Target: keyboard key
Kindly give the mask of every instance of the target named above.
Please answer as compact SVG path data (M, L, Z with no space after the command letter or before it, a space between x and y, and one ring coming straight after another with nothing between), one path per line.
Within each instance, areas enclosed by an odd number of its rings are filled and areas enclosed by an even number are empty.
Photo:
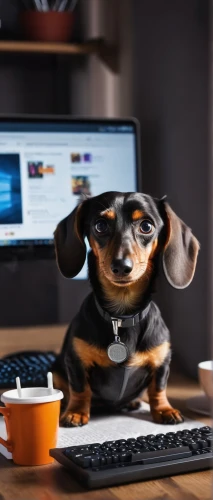
M136 444L132 444L131 446L128 446L128 449L134 449L136 451L141 450L142 445L141 444L137 444L137 441Z
M100 457L98 456L96 457L91 457L91 465L92 467L96 467L100 465Z
M188 446L186 445L190 446L188 445L193 442L193 439L183 439L182 442L182 444Z
M76 463L80 465L82 468L86 468L90 467L91 463L91 457L89 456L86 456L82 457L78 457L80 458L76 459Z
M115 446L116 441L115 440L113 441L105 441L102 446L109 447L113 446L114 444Z
M149 463L154 463L175 459L185 458L191 456L192 454L191 450L189 450L189 447L181 447L181 448L161 450L152 451L144 453L139 453L132 455L132 463L135 463L140 462L144 464Z
M84 453L89 452L90 452L90 447L87 446L89 445L85 445L78 447L79 452L86 452ZM73 451L75 451L74 449Z
M101 444L99 443L93 443L95 444L91 444L90 447L91 450L95 450L100 448Z
M64 451L64 455L70 458L71 458L77 454L78 452L78 447L74 447L70 448L71 447L67 448Z
M198 443L194 442L192 442L188 445L190 449L191 450L195 450L195 451L199 449L199 447Z
M119 461L119 455L117 454L112 454L112 463L118 463Z
M201 432L202 436L206 436L206 437L210 435L212 435L212 431L204 430L206 431L203 431Z
M121 453L119 456L120 461L122 462L126 462L131 461L132 454L130 453ZM137 453L136 454L137 456Z
M66 448L64 452L64 453L67 457L70 453L76 452L76 454L79 447L78 446L74 446L72 447Z
M87 455L72 453L68 454L70 455L65 455L69 458L75 463L81 467L84 468L90 467L91 463L91 461L92 455Z
M141 443L145 443L147 440L145 436L139 436L137 439L138 442Z
M131 452L132 457L134 454L135 456L138 455L136 456L140 455L145 452L149 452L151 450L148 448L141 448L140 452L139 450L135 450Z
M211 447L212 447L213 443L213 436L208 436L207 438L208 446Z
M206 440L199 440L198 443L198 445L200 449L207 448L208 446L208 441Z
M111 449L110 447L105 445L101 445L100 448L101 451L105 451L106 452Z

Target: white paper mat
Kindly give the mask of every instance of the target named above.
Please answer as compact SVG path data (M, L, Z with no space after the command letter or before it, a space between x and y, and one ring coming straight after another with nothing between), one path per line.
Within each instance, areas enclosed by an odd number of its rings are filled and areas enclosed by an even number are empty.
M101 443L108 440L123 439L131 437L136 437L140 435L154 434L172 432L185 429L191 429L197 427L202 427L204 424L198 421L185 419L185 422L177 425L164 425L153 423L149 409L149 405L143 401L141 408L134 412L126 412L118 415L98 416L93 416L88 425L82 427L72 428L59 428L57 447L74 446L80 444L87 444L97 442ZM6 431L3 417L0 417L0 436L6 439ZM12 455L0 444L0 452L7 458L11 459Z

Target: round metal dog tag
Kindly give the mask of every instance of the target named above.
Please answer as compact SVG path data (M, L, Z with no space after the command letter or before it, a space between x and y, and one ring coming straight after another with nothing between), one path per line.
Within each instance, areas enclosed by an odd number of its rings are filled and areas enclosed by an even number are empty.
M121 342L115 341L108 346L107 350L108 356L110 360L116 363L121 363L125 361L127 359L128 355L128 350L126 346L126 345Z

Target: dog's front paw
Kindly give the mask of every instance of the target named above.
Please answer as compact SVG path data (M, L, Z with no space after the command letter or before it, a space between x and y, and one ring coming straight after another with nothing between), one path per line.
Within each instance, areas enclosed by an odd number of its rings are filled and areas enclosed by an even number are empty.
M63 414L61 415L60 420L60 425L64 427L76 427L80 426L85 425L88 423L89 419L89 414L81 412L82 413L76 413L68 410Z
M154 422L161 424L176 424L180 423L184 421L184 419L182 415L179 410L172 408L164 408L166 409L158 410L152 410L152 414Z

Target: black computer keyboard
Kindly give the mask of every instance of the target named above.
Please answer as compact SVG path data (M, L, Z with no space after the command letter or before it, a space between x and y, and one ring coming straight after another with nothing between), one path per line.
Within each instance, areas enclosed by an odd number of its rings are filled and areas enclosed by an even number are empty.
M157 478L207 469L212 467L213 461L212 443L213 439L212 434L212 429L208 426L163 434L140 436L137 438L121 439L114 441L107 441L101 444L99 443L88 444L63 448L50 449L50 455L70 470L74 477L84 484L88 488L97 488L144 480L151 480Z
M25 351L12 354L0 359L0 389L11 389L16 387L16 377L19 375L22 387L26 387L47 386L47 372L50 371L53 364L56 358L56 354L51 351L46 352L38 351Z

